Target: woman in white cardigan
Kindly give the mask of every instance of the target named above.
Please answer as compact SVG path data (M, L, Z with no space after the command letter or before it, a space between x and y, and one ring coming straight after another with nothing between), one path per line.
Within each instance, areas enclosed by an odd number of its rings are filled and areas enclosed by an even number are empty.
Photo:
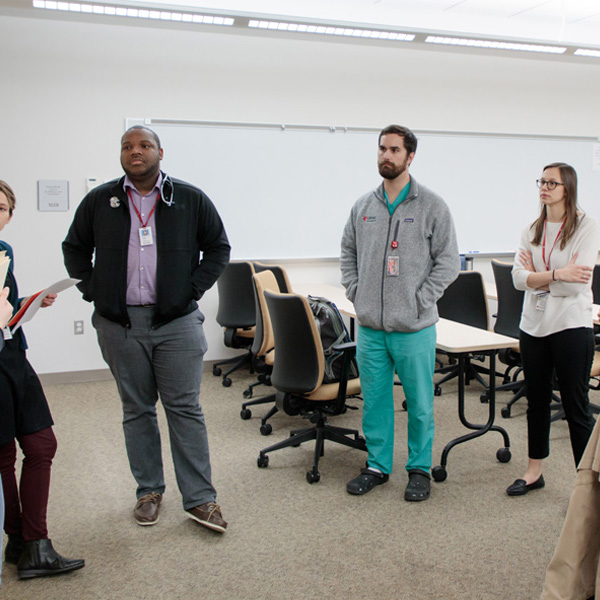
M544 168L542 176L538 181L541 211L537 220L523 232L512 273L515 287L525 292L520 328L520 348L527 387L528 465L524 475L506 489L510 496L522 495L546 485L542 474L543 460L549 455L550 407L553 384L556 377L568 425L575 464L580 460L594 425L594 420L589 407L588 384L594 349L591 280L598 253L598 234L596 222L577 208L577 175L572 167L564 163L552 163Z

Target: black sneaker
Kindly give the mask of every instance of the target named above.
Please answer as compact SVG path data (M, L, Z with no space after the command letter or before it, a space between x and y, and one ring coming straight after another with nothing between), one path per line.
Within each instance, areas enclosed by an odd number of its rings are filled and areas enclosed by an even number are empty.
M419 469L413 469L409 471L409 481L405 491L405 500L410 502L423 501L428 499L430 495L430 478L429 474Z
M362 495L367 493L372 490L375 486L386 483L389 479L389 475L387 474L375 472L367 468L361 469L361 474L347 483L346 489L348 493L355 495Z

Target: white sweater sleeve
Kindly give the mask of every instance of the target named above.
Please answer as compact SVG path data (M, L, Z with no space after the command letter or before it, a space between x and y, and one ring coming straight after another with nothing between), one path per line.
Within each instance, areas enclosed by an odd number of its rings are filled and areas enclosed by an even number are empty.
M556 260L550 265L551 269L557 269L565 266L577 255L575 264L586 265L593 268L597 260L599 246L597 224L593 219L583 216L574 235L563 252L556 256ZM549 285L550 295L564 297L584 293L590 286L590 284L580 283L569 283L561 281L556 281Z

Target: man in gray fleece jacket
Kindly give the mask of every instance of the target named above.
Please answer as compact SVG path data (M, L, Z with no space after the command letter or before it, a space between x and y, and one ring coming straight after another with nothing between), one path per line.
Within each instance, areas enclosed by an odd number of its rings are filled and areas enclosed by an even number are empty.
M416 151L417 139L408 128L390 124L379 135L378 166L383 181L381 186L360 198L353 207L343 233L341 256L342 283L346 289L346 295L354 304L358 321L357 358L364 401L363 414L363 429L368 449L367 467L346 485L348 493L360 495L387 481L393 465L394 421L393 378L396 370L403 386L408 410L408 459L406 468L410 477L404 498L408 501L420 501L429 498L434 427L433 408L433 376L435 361L437 302L446 288L458 275L460 263L453 220L445 202L410 176L408 170Z

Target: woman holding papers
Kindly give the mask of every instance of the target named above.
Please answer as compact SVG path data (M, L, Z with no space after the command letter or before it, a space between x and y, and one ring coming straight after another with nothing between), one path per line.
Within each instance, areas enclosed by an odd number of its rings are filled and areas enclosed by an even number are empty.
M18 576L22 579L68 572L85 566L83 560L65 559L54 550L48 536L46 521L52 459L55 455L57 443L52 429L53 421L40 381L26 357L26 343L22 330L18 329L12 337L8 330L4 329L5 346L0 357L0 468L5 504L5 519L4 528L9 537L5 552L5 562L17 565ZM0 231L10 222L15 207L15 196L11 188L4 182L0 180ZM5 284L10 289L8 299L17 310L21 303L13 270L12 247L0 240L0 251L4 251L11 260ZM19 487L15 477L16 439L24 455ZM48 295L41 306L50 306L54 301L56 295Z
M540 216L523 233L513 269L513 281L516 288L525 292L520 328L520 349L527 386L528 464L525 475L507 488L507 493L512 496L523 495L534 489L543 488L542 461L549 455L550 405L555 377L559 387L562 405L567 419L575 464L579 462L594 425L588 398L589 376L594 353L593 322L591 281L599 245L596 222L577 208L577 175L572 167L563 163L552 163L544 168L542 176L537 181L541 206Z

